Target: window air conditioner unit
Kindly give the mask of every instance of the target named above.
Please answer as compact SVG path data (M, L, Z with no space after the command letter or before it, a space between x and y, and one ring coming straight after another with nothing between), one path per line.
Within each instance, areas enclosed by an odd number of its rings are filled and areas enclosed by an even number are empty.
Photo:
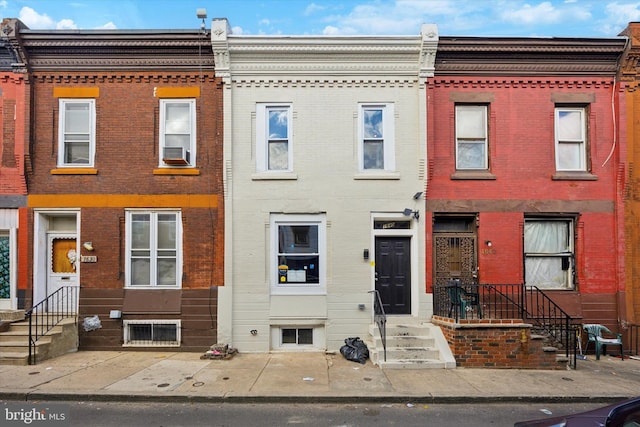
M165 147L163 154L163 163L171 165L188 165L190 162L190 151L182 147Z

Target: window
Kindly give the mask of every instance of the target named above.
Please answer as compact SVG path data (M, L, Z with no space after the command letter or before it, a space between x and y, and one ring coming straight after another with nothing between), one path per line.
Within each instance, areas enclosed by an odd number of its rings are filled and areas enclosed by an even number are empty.
M586 171L586 137L585 108L579 107L557 107L555 110L555 148L556 170L561 171Z
M58 167L93 167L94 163L95 143L95 100L91 99L60 99L59 103L60 115L59 113L58 162Z
M316 292L323 291L325 284L324 274L326 254L325 220L323 215L273 215L272 220L272 244L273 258L272 289L276 292Z
M180 287L181 283L181 222L179 213L170 211L128 211L127 216L127 286L132 288L145 287Z
M283 172L292 171L292 117L291 106L286 104L278 105L258 104L256 114L257 126L256 159L258 172Z
M360 105L359 116L359 131L360 163L359 167L361 171L395 171L394 126L394 104L368 105L364 104Z
M150 347L151 346L180 346L181 324L180 320L124 320L124 346Z
M487 105L457 105L455 109L456 131L456 170L488 170Z
M524 229L525 281L527 285L534 285L544 289L573 289L574 285L573 273L574 269L574 248L573 219L526 219Z
M281 345L313 345L313 328L281 328Z
M196 126L195 103L195 99L164 99L160 101L160 166L169 167L186 166L191 167L195 167L196 149Z

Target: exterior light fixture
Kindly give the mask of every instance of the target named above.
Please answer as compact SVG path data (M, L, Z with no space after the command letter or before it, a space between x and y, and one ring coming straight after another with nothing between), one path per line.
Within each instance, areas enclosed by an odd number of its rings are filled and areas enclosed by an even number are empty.
M419 212L420 211L416 210L415 211L409 208L405 208L402 213L406 216L410 216L413 215L414 219L419 220Z
M93 251L94 249L92 243L93 242L85 242L84 241L83 246L87 251Z
M492 241L490 240L485 240L485 242L486 246L491 247L492 245Z

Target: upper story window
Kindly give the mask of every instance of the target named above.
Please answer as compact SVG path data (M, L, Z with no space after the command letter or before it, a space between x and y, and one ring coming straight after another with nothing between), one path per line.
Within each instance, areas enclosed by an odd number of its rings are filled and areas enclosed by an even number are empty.
M574 219L562 218L532 218L525 219L524 232L525 283L530 286L534 285L542 289L574 289L575 258L574 239Z
M362 171L395 171L394 114L394 104L361 104L359 110L359 169Z
M256 119L257 123L256 130L256 159L257 163L256 167L258 172L287 172L293 170L292 123L292 109L290 104L257 104Z
M181 286L182 229L180 212L168 210L149 211L139 210L127 211L126 219L127 269L126 281L127 287L134 288L167 287L176 288Z
M557 171L587 171L587 157L586 109L583 107L555 107L555 158Z
M324 215L273 215L271 220L272 232L272 292L277 293L320 293L325 291L326 248L326 225Z
M96 118L95 109L95 99L59 99L59 122L58 167L94 167L95 145L95 122Z
M488 107L485 105L457 105L455 109L456 153L456 170L484 170L488 169L488 130L487 113Z
M196 126L195 99L160 99L160 166L168 167L183 166L195 167L196 151Z

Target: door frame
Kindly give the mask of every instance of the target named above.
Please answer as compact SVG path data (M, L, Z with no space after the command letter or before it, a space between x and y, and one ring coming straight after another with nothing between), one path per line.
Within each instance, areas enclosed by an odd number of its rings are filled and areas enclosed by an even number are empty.
M47 286L49 273L48 268L48 245L49 235L53 233L75 235L77 248L76 251L80 255L80 209L39 210L34 208L34 231L33 254L33 296L32 305L35 305L47 297ZM75 215L75 230L52 230L50 227L50 218L63 216L70 217ZM78 287L80 279L80 264L78 261L76 271L78 278Z
M370 263L370 290L376 290L375 275L375 265L376 255L375 250L377 237L410 237L410 273L411 275L410 288L411 307L409 315L414 317L418 316L419 306L419 278L421 277L419 273L419 254L421 253L419 249L419 222L412 216L406 216L401 212L372 212L370 216L370 222L371 238L370 245L371 251L369 259ZM407 222L409 226L405 229L375 229L374 225L376 221L388 221ZM409 316L406 314L396 316ZM372 321L374 314L372 309Z

